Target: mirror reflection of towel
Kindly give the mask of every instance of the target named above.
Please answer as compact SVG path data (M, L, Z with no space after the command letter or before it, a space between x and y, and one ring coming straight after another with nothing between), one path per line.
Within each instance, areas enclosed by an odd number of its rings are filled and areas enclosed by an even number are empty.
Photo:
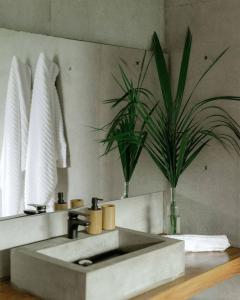
M28 134L28 128L31 92L31 72L29 67L17 58L13 56L10 72L8 84L5 108L5 115L2 151L1 155L0 180L2 195L2 216L8 216L23 213L24 203L24 173L26 162L26 154Z
M25 184L25 204L32 203L47 205L48 212L52 210L53 203L57 181L57 167L65 168L67 165L66 159L67 151L66 141L64 135L64 127L61 109L55 85L56 78L59 72L58 66L47 58L45 54L41 53L38 60L36 70L33 87L32 101L29 126L29 135L27 151L26 173Z

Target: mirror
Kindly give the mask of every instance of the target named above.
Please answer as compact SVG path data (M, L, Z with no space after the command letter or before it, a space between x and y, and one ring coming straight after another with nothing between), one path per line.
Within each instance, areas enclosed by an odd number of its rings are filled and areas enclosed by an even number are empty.
M137 78L144 51L142 50L106 45L72 40L22 32L0 29L0 144L2 148L5 103L9 74L9 70L13 56L16 55L22 62L26 62L30 67L34 76L37 60L41 52L45 53L47 57L59 66L60 71L56 84L63 115L66 139L68 146L68 153L69 167L58 170L58 181L56 192L63 192L66 201L73 199L84 199L85 206L89 204L92 196L97 196L106 200L120 199L123 192L123 176L117 151L101 158L104 149L98 142L101 134L96 132L90 127L99 127L105 125L111 120L113 113L109 105L102 104L102 100L118 97L122 93L111 75L120 76L118 65L121 59L125 61L130 77ZM165 188L158 183L165 181L160 179L159 172L148 157L143 153L131 182L130 191L130 196L145 194ZM151 63L145 82L146 86L153 92L159 93L154 63ZM147 181L146 174L151 177L151 181ZM1 210L0 217L6 217ZM23 216L21 211L19 216Z

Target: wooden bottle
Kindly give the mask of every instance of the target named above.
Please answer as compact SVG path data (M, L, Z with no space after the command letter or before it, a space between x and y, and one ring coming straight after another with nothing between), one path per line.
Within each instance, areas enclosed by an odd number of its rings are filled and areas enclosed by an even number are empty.
M115 228L115 205L109 204L104 204L106 205L102 205L103 217L103 230L114 230Z
M71 207L72 209L79 208L84 206L84 200L80 199L73 199L69 202L71 203Z
M92 206L89 210L88 208L88 218L90 222L90 224L87 228L87 232L90 234L94 235L99 234L102 232L102 209L98 207L98 201L102 199L94 198L92 198Z
M102 209L99 208L98 210L93 210L89 209L88 212L88 218L90 222L90 224L87 228L87 232L90 234L94 235L102 233Z

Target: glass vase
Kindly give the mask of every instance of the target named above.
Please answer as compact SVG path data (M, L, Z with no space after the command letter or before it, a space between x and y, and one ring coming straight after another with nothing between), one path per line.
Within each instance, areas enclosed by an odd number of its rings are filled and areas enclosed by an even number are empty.
M130 197L129 196L129 182L124 182L124 193L122 197L122 199Z
M172 235L181 233L180 232L180 218L178 206L176 204L176 189L172 187L170 189L170 203L168 211L168 220L169 226L168 233Z

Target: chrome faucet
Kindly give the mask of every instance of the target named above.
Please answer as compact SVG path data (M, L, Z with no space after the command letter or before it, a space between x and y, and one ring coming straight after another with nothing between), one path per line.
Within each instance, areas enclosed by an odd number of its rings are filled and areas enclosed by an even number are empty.
M35 208L35 210L30 210L28 209L24 210L24 213L28 215L32 215L46 213L46 205L34 204L27 204L27 205Z
M78 227L81 226L86 226L90 225L90 221L86 220L79 219L78 217L79 215L86 216L85 214L77 211L69 211L68 214L68 238L71 239L76 239L78 236Z

